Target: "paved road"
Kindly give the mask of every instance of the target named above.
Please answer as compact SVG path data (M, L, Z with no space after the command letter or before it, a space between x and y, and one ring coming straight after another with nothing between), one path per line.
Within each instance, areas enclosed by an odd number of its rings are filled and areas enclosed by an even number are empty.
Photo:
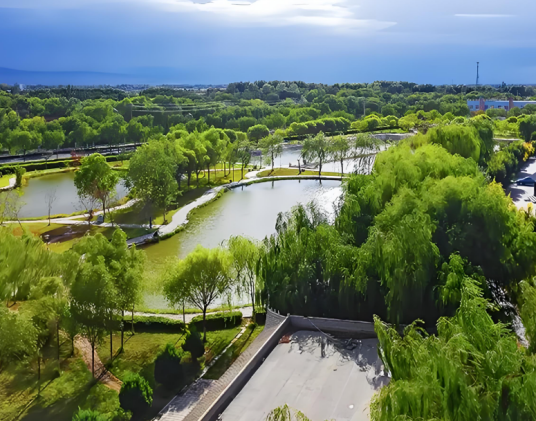
M31 161L44 161L46 156L50 159L71 159L71 152L74 148L66 148L64 149L60 149L58 154L54 153L50 154L52 151L36 151L33 153L27 153L25 157L22 155L0 155L0 164L13 163L21 163ZM117 153L118 148L130 151L138 147L141 144L127 144L123 145L113 146L110 153L110 145L99 146L83 149L79 148L75 151L80 154L86 155L99 152L104 155L113 154Z
M87 219L89 216L89 214L81 214L62 218L58 218L52 219L53 223L64 225L72 225L87 224ZM108 212L113 211L124 209L128 208L134 205L139 199L132 199L125 204L112 208L108 209ZM128 228L138 228L140 227L149 228L149 225L127 224L116 224L113 226L120 226ZM27 223L47 223L50 221L46 218L39 220L31 220L27 221L23 220L20 222ZM110 223L102 223L97 226L107 227L111 227L113 225ZM104 212L102 210L93 212L94 216L102 214ZM6 223L14 223L18 224L18 221L3 221ZM153 225L153 227L160 227L157 225ZM98 225L94 222L92 222L93 225Z
M506 188L506 193L510 195L514 203L518 209L526 209L527 205L530 201L528 200L529 196L536 196L534 193L534 186L518 186L514 183ZM515 179L526 177L531 177L536 180L536 158L532 157L522 166L519 172L516 176Z
M369 402L375 391L389 382L389 378L383 375L383 367L377 352L377 339L352 340L350 345L336 346L325 338L323 334L317 332L299 331L293 334L290 343L281 343L273 350L253 376L219 418L224 421L264 421L271 410L286 404L301 411L313 421L328 420L369 421Z

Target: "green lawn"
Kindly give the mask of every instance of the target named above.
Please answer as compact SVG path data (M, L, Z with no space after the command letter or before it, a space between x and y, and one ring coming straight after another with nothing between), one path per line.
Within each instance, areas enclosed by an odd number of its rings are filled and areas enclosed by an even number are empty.
M210 175L210 184L208 181L209 176L207 170L200 174L199 181L199 187L206 186L212 187L240 181L242 178L242 171L236 167L232 172L226 171L225 177L223 171L213 171L211 168ZM191 178L191 186L196 186L197 182L195 174ZM244 169L244 177L247 172L247 169Z
M154 209L152 210L145 208L143 204L138 202L131 207L118 211L114 213L114 222L121 224L149 224L149 215L153 214L153 224L158 225L162 225L163 221L163 211L160 209ZM184 192L177 198L177 203L166 212L166 217L167 221L170 221L173 215L182 207L194 201L205 193L208 189L205 187L199 189L193 188Z
M53 221L49 226L47 222L43 223L26 223L22 222L22 227L18 224L10 224L13 234L17 236L21 236L23 232L23 229L28 231L37 236L39 236L50 231L63 227L63 225L53 223Z
M46 347L43 352L44 361L41 373L41 394L38 398L37 364L34 360L33 364L17 366L11 365L5 367L0 373L0 420L11 420L22 414L21 419L39 421L45 419L63 420L68 421L72 418L72 414L77 407L82 404L91 386L91 375L80 357L76 354L71 358L71 342L65 339L60 346L60 366L56 358L57 352L54 343Z
M66 167L64 168L57 168L41 170L38 170L25 173L23 177L27 179L30 178L40 177L40 176L53 174L58 173L62 173L76 171L77 167Z
M258 326L251 324L242 335L217 361L207 372L203 378L216 380L220 378L231 365L247 348L262 331L264 326Z
M120 347L120 333L113 334L113 350L114 360L110 367L110 371L120 379L124 376L127 371L142 373L147 378L153 380L154 362L160 351L164 349L167 343L172 343L179 347L182 343L184 339L182 332L174 333L146 333L148 332L136 333L132 336L129 332L125 332L125 339L124 352L117 355ZM240 327L217 331L207 332L207 340L206 347L208 360L219 354L231 341L239 332ZM103 341L98 348L98 353L104 364L110 363L110 339L108 335Z
M275 168L273 171L269 169L259 172L257 176L261 178L263 177L276 176L295 176L299 175L298 173L298 169L288 168ZM301 172L301 175L318 176L318 171L306 170ZM340 173L332 172L322 172L322 176L340 176Z
M12 365L5 367L0 373L0 420L20 419L26 421L41 421L45 420L64 421L71 421L73 415L79 407L97 410L111 417L119 407L118 394L101 384L96 383L78 353L71 357L71 341L63 340L60 350L61 369L57 371L59 366L56 357L55 341L43 351L45 361L42 367L41 397L37 397L37 363L16 367ZM124 352L116 356L111 364L109 360L109 336L98 346L98 353L104 363L108 363L111 370L120 380L127 371L137 372L147 378L154 390L154 405L139 420L150 420L166 405L176 392L165 390L154 382L154 360L167 343L173 343L179 346L182 342L182 333L137 333L132 336L126 332ZM225 348L241 329L237 327L229 329L207 333L207 362ZM115 334L113 338L114 344L114 352L117 353L120 343L120 334Z
M0 188L9 186L9 180L15 176L12 174L7 174L5 175L0 176Z

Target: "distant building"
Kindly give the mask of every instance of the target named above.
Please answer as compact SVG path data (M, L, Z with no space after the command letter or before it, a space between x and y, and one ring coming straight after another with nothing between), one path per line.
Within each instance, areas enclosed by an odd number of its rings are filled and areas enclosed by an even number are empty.
M481 98L480 100L468 100L467 103L470 111L478 111L480 110L485 111L488 109L503 109L507 111L515 107L522 109L529 104L536 104L536 101L514 101L513 99L505 100L485 100Z

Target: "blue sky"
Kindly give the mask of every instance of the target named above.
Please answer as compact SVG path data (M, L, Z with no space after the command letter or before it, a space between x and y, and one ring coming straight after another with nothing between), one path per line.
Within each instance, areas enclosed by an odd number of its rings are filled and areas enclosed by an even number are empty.
M193 83L226 83L234 81L275 80L302 80L310 82L368 82L376 80L406 80L421 83L474 83L476 60L481 62L481 83L536 83L536 36L533 26L536 2L528 0L497 1L491 0L211 0L0 0L0 67L26 71L26 73L0 72L0 82L36 83L38 79L51 83L71 83L72 72L98 72L79 74L86 82Z

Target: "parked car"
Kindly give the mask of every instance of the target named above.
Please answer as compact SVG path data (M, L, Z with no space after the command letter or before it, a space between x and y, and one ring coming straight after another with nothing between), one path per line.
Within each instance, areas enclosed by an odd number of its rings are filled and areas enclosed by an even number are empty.
M518 185L527 186L534 186L535 182L536 181L532 178L530 177L526 177L524 178L523 178L516 180L516 184Z

